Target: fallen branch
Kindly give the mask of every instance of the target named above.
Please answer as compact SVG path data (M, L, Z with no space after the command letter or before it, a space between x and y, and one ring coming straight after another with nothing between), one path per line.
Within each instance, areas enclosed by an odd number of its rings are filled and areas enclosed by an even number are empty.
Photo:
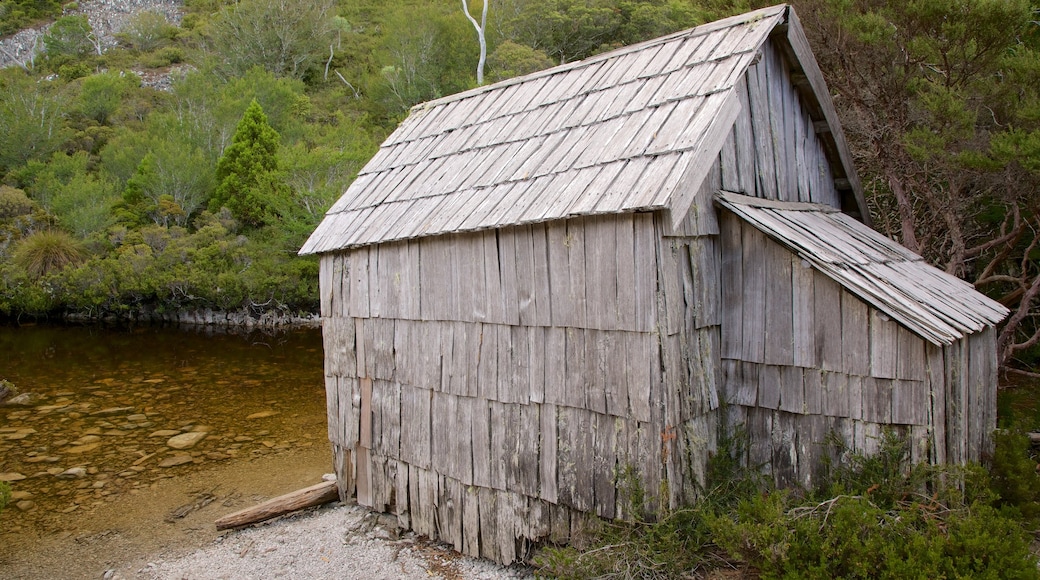
M258 505L223 516L215 521L217 530L222 530L240 527L259 522L305 508L321 505L339 499L337 481L330 481L321 483L274 498Z

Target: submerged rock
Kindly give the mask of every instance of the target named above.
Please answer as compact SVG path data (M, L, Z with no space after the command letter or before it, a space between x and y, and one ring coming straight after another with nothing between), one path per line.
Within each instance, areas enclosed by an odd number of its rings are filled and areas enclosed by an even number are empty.
M170 438L166 444L173 449L187 449L192 447L204 439L205 439L208 433L204 431L199 431L180 434Z
M164 468L172 467L191 463L194 459L189 455L175 455L166 458L159 463L158 466Z

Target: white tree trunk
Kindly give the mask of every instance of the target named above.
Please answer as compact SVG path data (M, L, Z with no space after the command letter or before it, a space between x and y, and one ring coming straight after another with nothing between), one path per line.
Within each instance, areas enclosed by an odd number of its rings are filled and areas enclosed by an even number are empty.
M465 15L474 27L477 33L480 50L479 58L476 72L478 85L484 85L483 76L486 60L486 41L485 34L488 9L490 0L483 0L482 18L480 23L478 24L474 17L470 14L468 6L468 0L462 0L462 3Z

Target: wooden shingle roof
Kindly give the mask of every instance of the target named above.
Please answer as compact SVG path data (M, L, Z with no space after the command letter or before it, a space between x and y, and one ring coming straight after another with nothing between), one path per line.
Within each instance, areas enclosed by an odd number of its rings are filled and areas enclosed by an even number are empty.
M737 16L577 62L416 106L378 151L300 250L301 254L325 252L370 244L453 232L470 231L591 214L668 209L677 224L688 211L697 188L717 156L740 108L734 89L770 34L780 23L794 24L793 53L808 50L799 27L786 6L776 6Z
M923 258L854 219L829 206L814 204L765 200L728 192L721 192L715 197L718 203L793 252L851 292L923 338L937 345L949 344L966 335L978 332L1003 320L1010 313L1007 308L980 293L970 284L929 265Z

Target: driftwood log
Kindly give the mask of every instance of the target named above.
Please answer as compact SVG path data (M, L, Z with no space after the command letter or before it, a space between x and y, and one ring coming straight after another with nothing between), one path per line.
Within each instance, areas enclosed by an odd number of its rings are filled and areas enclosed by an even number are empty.
M339 499L337 481L327 481L274 498L257 505L223 516L215 521L217 530L222 530L236 528L263 521L298 510L309 507L321 505Z

